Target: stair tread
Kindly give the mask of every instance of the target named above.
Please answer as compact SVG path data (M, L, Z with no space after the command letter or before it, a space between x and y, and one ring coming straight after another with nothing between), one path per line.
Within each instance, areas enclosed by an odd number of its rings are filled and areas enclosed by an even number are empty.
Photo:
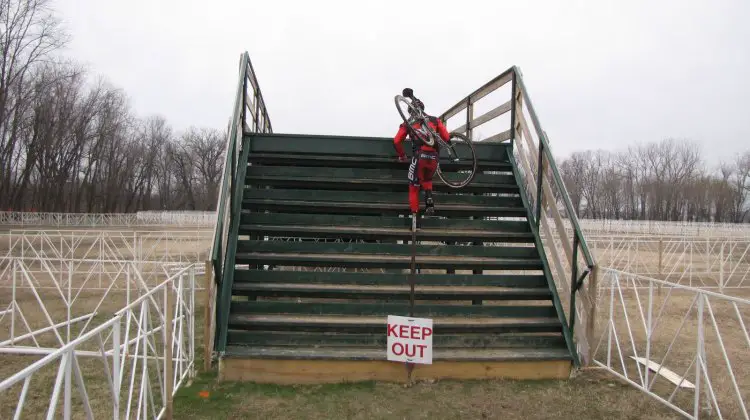
M298 284L328 284L363 285L393 285L397 286L408 284L410 274L406 273L341 272L332 272L296 271L237 269L235 273L235 284L246 282ZM415 277L415 283L425 285L433 285L446 287L453 286L476 286L485 287L489 286L532 287L548 287L546 280L543 275L520 274L435 274L417 273Z
M306 226L282 224L242 224L239 229L250 231L267 232L288 232L290 237L292 233L326 233L357 234L361 235L366 234L394 236L411 236L411 229L406 227L401 228L385 227L381 228L354 226L338 226L320 225ZM533 240L533 234L529 232L514 232L472 229L430 228L420 228L417 233L431 237L436 236L459 239L466 238L475 238L498 239L499 243L502 239L524 239ZM423 240L427 238L421 236Z
M263 347L227 346L227 356L244 357L277 358L368 360L387 360L386 348L374 349L335 347L298 348L278 347ZM433 361L450 360L460 361L537 360L572 360L567 348L561 347L551 347L549 348L513 348L473 349L459 348L455 349L447 348L433 348Z
M404 201L400 203L382 203L374 202L362 203L341 201L305 200L290 200L263 198L251 198L247 199L243 199L243 203L282 203L286 205L301 206L332 206L344 208L364 208L408 210L408 203ZM493 211L497 212L525 210L522 206L511 206L507 207L469 204L442 204L438 203L436 206L436 211ZM424 204L420 204L420 208L424 208Z
M407 190L393 191L351 191L329 190L299 189L290 188L274 189L244 188L243 198L257 198L288 200L300 200L305 201L309 200L362 203L392 203L401 204L405 202ZM500 207L507 206L510 202L514 206L523 206L522 200L517 191L513 193L502 193L505 195L488 195L484 193L468 193L460 191L442 192L434 191L433 196L435 202L443 204L480 205Z
M373 167L382 167L403 168L404 164L391 157L355 156L334 156L323 154L309 154L275 153L262 152L250 154L249 159L252 162L271 162L281 164L288 162L293 162L305 166L320 165L340 167L346 167L346 165L355 165L362 168ZM480 161L480 170L511 171L511 166L509 162ZM441 162L441 166L447 168L451 168L458 165Z
M408 163L402 163L402 168L386 169L356 168L326 167L308 167L292 165L286 166L248 166L246 177L251 178L273 177L292 178L304 177L332 179L349 182L356 182L364 180L373 180L404 183L408 181L407 177ZM472 182L492 184L515 184L513 175L508 173L477 173ZM453 177L458 175L451 173L443 173L444 176Z
M313 134L263 133L244 134L244 137L249 140L250 154L259 153L321 154L339 157L353 156L364 157L376 157L394 159L393 137L339 136ZM509 162L508 155L513 146L509 143L474 142L474 145L479 162Z
M291 315L281 314L277 315L241 314L230 314L230 320L252 323L312 324L339 325L362 325L377 326L382 325L384 330L388 319L384 316L360 316L354 315L340 316L308 314L302 315ZM500 326L512 324L517 325L543 325L552 324L559 325L560 321L555 317L434 317L433 325L438 326L442 325L449 326L476 325L492 326L496 325Z
M410 292L410 286L408 284L400 286L390 285L383 286L377 285L350 285L328 284L294 284L272 283L237 283L232 286L238 290L287 289L312 290L337 290L399 292ZM478 286L431 286L415 285L415 290L436 293L454 294L457 293L465 294L474 293L497 293L505 291L512 292L522 292L537 293L540 291L548 291L547 287L515 287L493 286L482 287Z
M410 261L411 257L407 255L365 254L345 254L294 252L285 253L275 252L236 252L237 258L265 257L270 260L276 258L311 258L323 260L362 261L368 260L375 261ZM416 262L426 262L455 261L467 264L473 262L477 263L502 261L511 262L521 262L525 263L539 261L539 258L485 257L450 256L442 255L438 256L424 255L416 255Z

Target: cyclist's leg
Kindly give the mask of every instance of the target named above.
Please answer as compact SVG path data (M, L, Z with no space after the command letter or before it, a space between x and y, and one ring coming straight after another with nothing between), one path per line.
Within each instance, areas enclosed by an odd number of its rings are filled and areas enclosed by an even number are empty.
M425 214L430 215L434 214L434 203L432 195L433 183L433 177L437 167L437 156L430 154L421 155L419 173L420 183L425 192Z
M419 193L420 185L418 171L419 173L419 154L415 153L413 157L408 171L409 189L409 204L412 215L413 214L417 213L419 208Z

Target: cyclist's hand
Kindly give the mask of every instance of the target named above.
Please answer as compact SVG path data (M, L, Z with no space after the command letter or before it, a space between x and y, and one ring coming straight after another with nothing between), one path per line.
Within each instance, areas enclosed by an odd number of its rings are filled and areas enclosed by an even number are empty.
M400 155L402 156L398 156L398 161L402 163L408 162L408 157L405 155Z

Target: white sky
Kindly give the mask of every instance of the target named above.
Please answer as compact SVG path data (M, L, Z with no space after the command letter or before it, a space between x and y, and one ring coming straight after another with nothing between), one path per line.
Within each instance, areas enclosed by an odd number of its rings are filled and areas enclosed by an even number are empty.
M191 125L224 128L231 113L240 53L249 51L276 132L386 136L393 136L400 121L392 97L408 85L425 101L429 113L438 114L513 64L520 67L535 107L557 156L589 148L619 149L637 141L646 142L672 136L698 140L711 164L750 148L750 122L747 102L750 98L750 2L722 0L522 1L445 1L383 0L379 1L187 0L57 0L56 9L73 38L67 53L127 92L137 115L161 114L179 131Z

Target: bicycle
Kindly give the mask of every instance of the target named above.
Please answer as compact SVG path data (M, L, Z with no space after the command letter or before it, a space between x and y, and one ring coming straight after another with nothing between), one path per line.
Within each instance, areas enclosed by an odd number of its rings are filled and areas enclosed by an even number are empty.
M430 147L437 145L438 152L447 151L449 161L441 165L442 156L439 156L436 172L441 181L446 185L455 189L463 188L473 180L476 174L477 166L477 160L474 146L471 140L466 135L454 132L450 133L450 144L445 142L428 124L427 115L420 109L411 103L416 99L411 88L405 88L400 95L396 95L394 99L397 108L410 134L409 139L419 138ZM411 111L412 118L407 118L399 103L405 103ZM456 176L444 174L443 169L452 169L457 168ZM467 156L461 157L459 151L464 152L464 148ZM414 128L413 123L420 123L420 128Z

